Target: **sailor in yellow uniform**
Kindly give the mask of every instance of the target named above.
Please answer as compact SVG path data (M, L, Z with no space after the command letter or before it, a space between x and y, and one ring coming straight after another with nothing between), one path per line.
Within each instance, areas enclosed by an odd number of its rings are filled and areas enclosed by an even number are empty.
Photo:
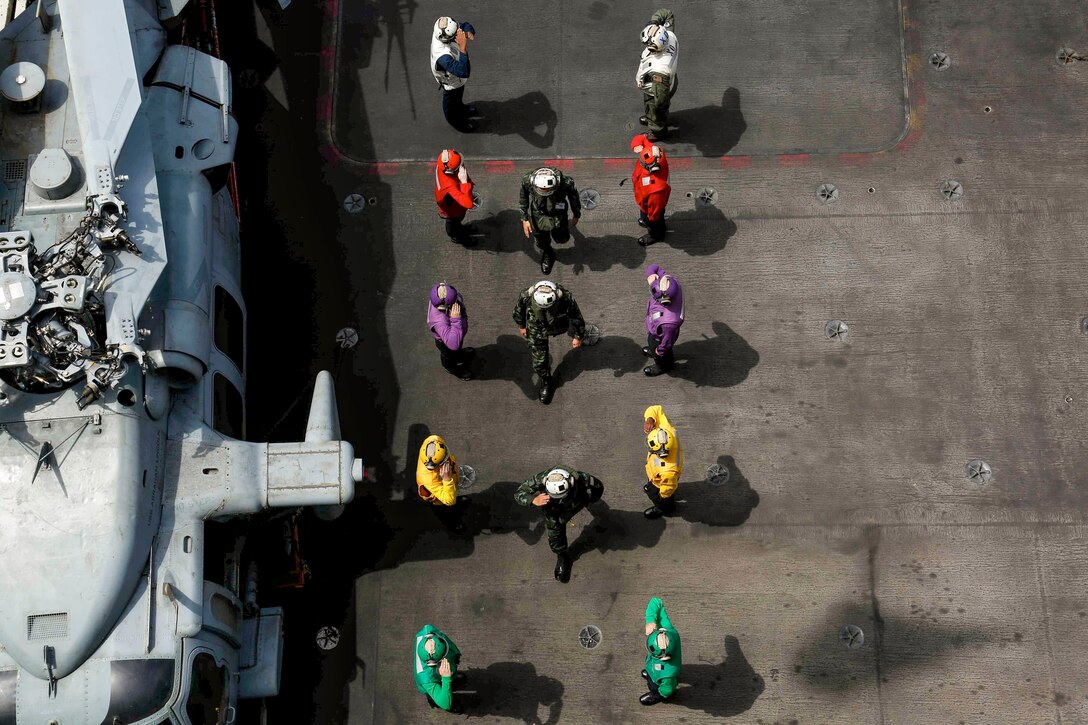
M420 449L416 472L417 492L421 500L432 505L435 516L448 528L459 533L465 530L461 519L462 508L457 495L457 486L459 482L459 470L455 458L444 440L439 435L430 435L423 443Z
M643 488L653 505L643 511L647 519L655 519L672 512L675 507L674 495L678 485L683 466L683 452L681 443L675 428L671 425L660 405L648 406L644 414L644 431L647 436L647 455L645 468L648 481Z

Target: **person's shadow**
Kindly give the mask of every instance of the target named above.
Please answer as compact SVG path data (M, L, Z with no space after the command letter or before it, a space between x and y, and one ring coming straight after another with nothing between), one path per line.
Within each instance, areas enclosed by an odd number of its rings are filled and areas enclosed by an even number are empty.
M529 347L525 339L516 335L499 335L495 343L477 346L472 368L476 380L507 380L515 383L529 400L537 398L538 390L533 383L533 372Z
M724 455L718 458L717 463L729 471L728 481L720 486L714 486L705 480L686 482L681 483L676 492L677 506L675 515L691 523L697 523L713 526L738 526L744 523L758 504L760 499L759 495L751 486L737 466L733 456Z
M678 365L666 374L695 383L699 387L731 387L743 382L759 360L759 353L724 322L716 321L711 324L715 336L684 340L682 328L680 341L673 348Z
M478 101L474 103L478 112L478 133L488 133L498 135L518 134L530 144L537 148L547 148L553 144L558 117L546 96L541 91L534 91L516 98L500 102L490 101Z
M586 507L593 514L593 520L584 526L580 534L569 546L568 550L572 558L576 560L589 551L594 550L603 553L610 551L631 550L638 548L652 548L657 544L667 525L662 519L650 520L645 518L642 510L634 511L613 510L604 499ZM604 495L608 494L607 482Z
M599 237L587 237L578 226L572 229L572 246L565 245L557 246L557 261L564 264L570 264L575 275L581 274L586 268L592 271L606 271L617 263L631 270L640 267L646 259L646 248L637 244L638 234L624 235L607 235Z
M669 115L669 128L673 135L672 141L676 143L689 143L695 146L703 156L715 157L724 155L736 146L747 127L740 106L740 95L738 89L731 87L724 90L721 105L710 105L697 108L674 111Z
M629 338L617 336L602 336L597 344L590 346L586 345L577 350L565 349L553 372L553 378L557 389L577 378L583 372L594 370L611 370L614 377L621 377L625 374L639 372L646 363L646 358L642 355L640 346ZM560 336L563 341L570 339Z
M526 724L555 725L560 721L563 704L564 684L557 679L537 674L533 664L520 662L498 662L483 668L463 669L466 678L456 697L464 705L467 718L498 716L518 720ZM546 715L539 715L541 707L546 708Z
M742 652L736 636L725 636L724 641L726 657L721 664L683 664L678 687L671 699L673 705L703 711L716 718L731 717L748 711L765 689L764 680L751 666Z
M714 254L723 250L729 241L737 232L737 225L715 206L697 207L666 215L667 233L662 243L693 256L702 256ZM675 196L669 200L671 204L674 200Z

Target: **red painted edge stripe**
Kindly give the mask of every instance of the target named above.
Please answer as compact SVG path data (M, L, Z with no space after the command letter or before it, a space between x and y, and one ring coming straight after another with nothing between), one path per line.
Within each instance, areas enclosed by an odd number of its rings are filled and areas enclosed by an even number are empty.
M749 168L751 160L750 156L745 155L743 156L722 156L720 160L722 168L731 168L738 169Z
M670 169L676 169L683 170L690 169L692 164L692 157L679 157L669 159Z
M378 162L369 164L366 168L368 173L372 175L387 176L397 175L400 169L401 164L396 162Z
M491 173L511 173L515 171L515 163L511 160L488 160L490 161L483 161L484 169Z
M872 159L873 153L842 153L838 155L838 160L844 164L854 166L860 166L868 164Z
M325 94L318 98L317 105L317 116L318 120L322 121L330 119L332 116L333 104L333 97L329 94Z
M625 168L632 165L632 161L625 158L607 158L603 160L605 168L611 169L620 168Z
M544 166L552 167L564 171L569 171L574 169L574 159L552 159L544 162Z
M778 156L778 163L782 166L790 167L801 166L807 164L809 160L809 154L782 154Z

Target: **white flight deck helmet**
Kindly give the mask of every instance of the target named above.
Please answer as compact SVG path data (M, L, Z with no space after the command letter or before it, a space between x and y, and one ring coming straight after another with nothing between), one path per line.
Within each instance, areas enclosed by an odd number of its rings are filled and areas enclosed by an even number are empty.
M571 488L571 474L567 470L560 468L555 468L548 473L544 481L547 494L552 498L560 499L566 496Z
M538 307L545 309L554 304L561 295L556 284L548 280L542 280L533 285L531 289L531 295L533 300Z
M641 35L641 41L645 45L653 52L659 52L666 48L669 44L670 39L669 32L664 26L650 24L643 29Z
M549 196L554 192L558 185L559 181L558 176L554 170L544 167L532 173L531 182L537 193L541 196Z
M444 43L450 43L455 40L457 31L459 27L458 23L451 17L443 16L436 21L435 28L436 37Z

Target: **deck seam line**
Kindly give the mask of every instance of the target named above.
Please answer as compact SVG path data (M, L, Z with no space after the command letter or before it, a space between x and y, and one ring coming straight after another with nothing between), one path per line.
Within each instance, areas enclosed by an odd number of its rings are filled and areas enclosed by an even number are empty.
M1033 544L1035 559L1036 580L1041 606L1047 657L1048 679L1052 696L1051 700L1057 724L1061 725L1062 721L1060 709L1056 701L1057 688L1054 673L1054 656L1051 635L1051 631L1048 601L1048 595L1043 574L1038 531L1034 531Z

